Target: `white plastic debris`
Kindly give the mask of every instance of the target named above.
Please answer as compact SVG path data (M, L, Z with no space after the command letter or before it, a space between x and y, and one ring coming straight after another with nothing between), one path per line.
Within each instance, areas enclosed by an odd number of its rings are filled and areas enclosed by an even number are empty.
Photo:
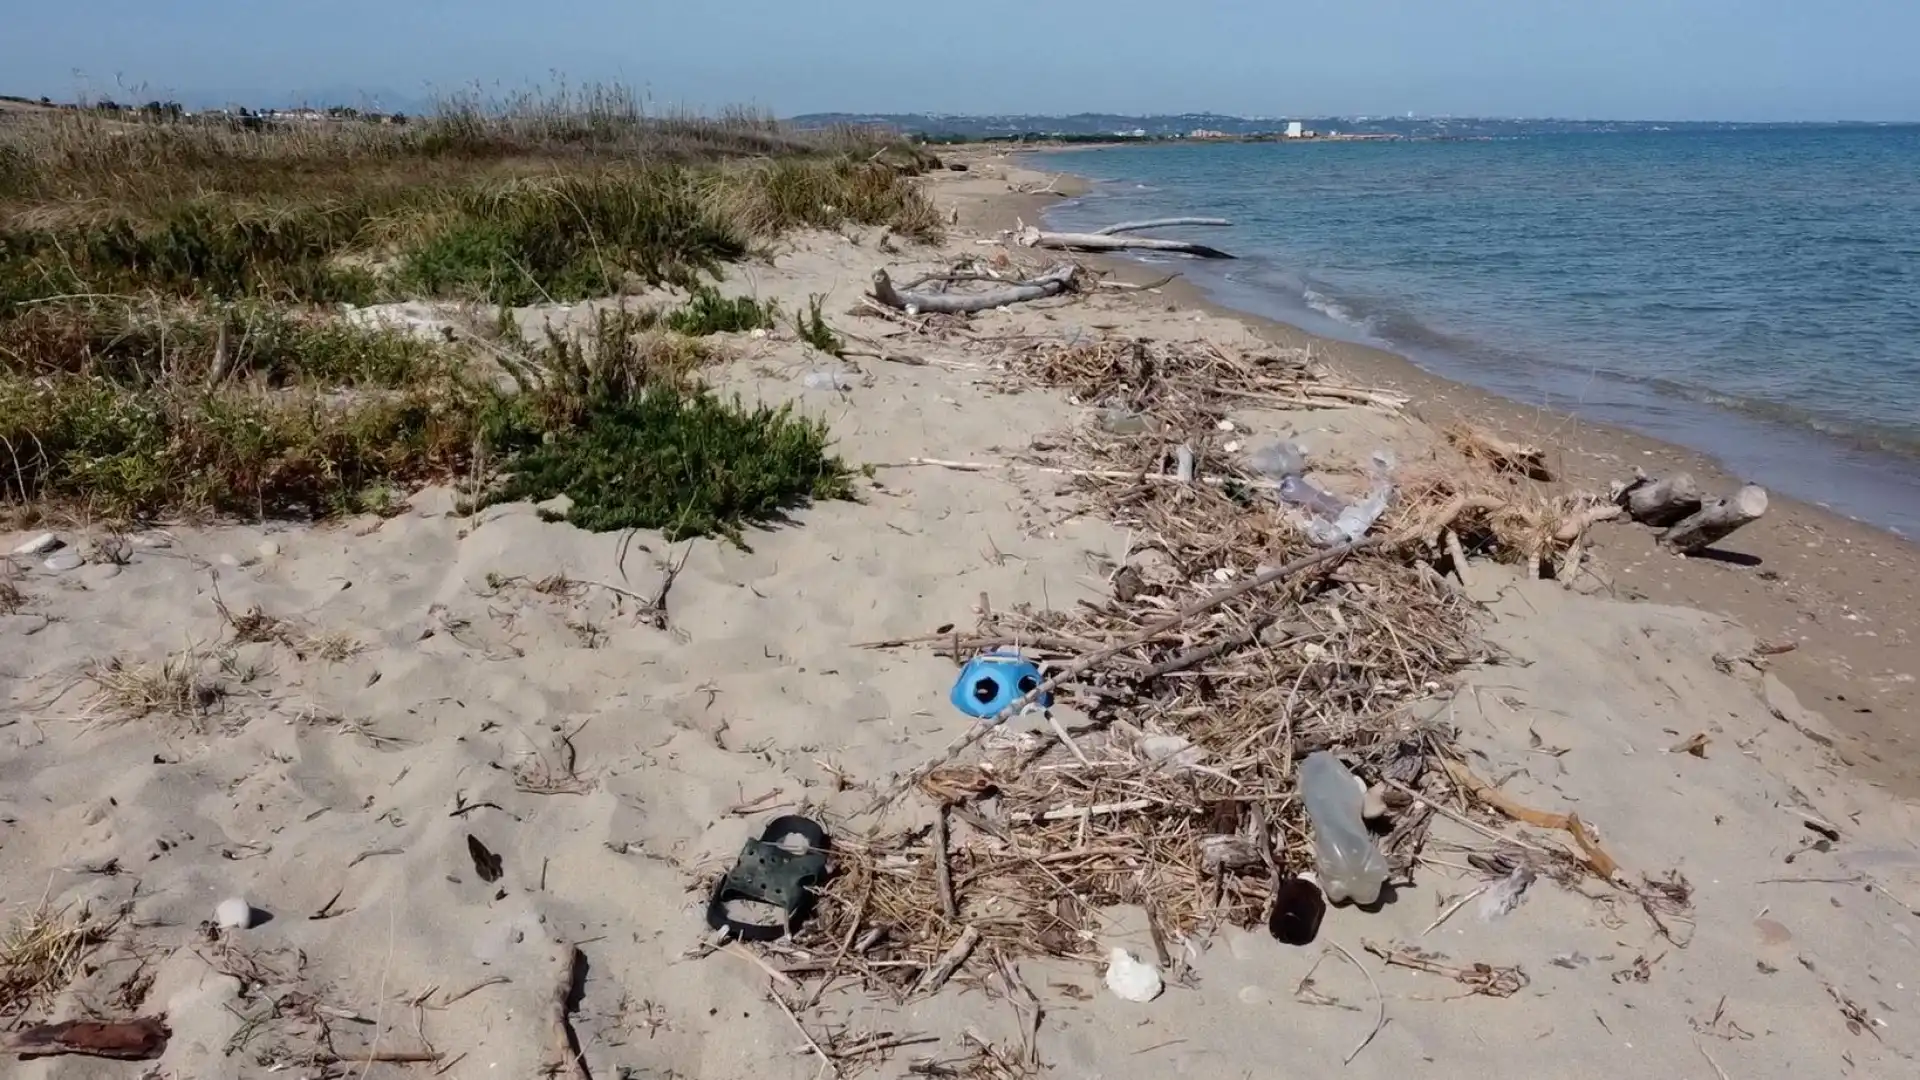
M1175 734L1154 734L1141 737L1136 745L1139 752L1149 762L1173 768L1190 768L1199 764L1205 755L1204 749L1192 745L1186 737Z
M805 389L814 390L849 391L854 387L851 380L845 373L821 370L809 372L802 379Z
M1285 440L1263 445L1251 451L1247 459L1248 467L1259 474L1275 481L1302 475L1306 467L1304 450L1296 441Z
M1140 1003L1151 1002L1163 991L1162 978L1156 966L1137 960L1123 948L1115 947L1110 952L1105 981L1110 991L1123 1000Z
M1493 922L1508 914L1522 903L1527 890L1535 879L1535 872L1523 865L1514 869L1507 878L1483 894L1478 907L1477 917L1483 922Z
M85 562L78 553L70 551L57 552L46 560L43 565L47 570L55 572L64 572L77 569Z
M11 554L15 556L34 556L51 552L62 546L60 539L53 532L46 532L33 537L13 548Z
M249 929L254 923L254 910L250 903L242 897L234 896L221 901L217 906L215 912L215 924L222 929Z

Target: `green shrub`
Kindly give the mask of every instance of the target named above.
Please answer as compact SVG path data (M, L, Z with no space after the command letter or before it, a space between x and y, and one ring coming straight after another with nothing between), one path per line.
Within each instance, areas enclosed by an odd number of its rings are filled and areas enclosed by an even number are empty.
M510 476L486 501L544 500L565 494L573 503L565 519L587 530L658 528L671 539L719 533L744 547L743 528L783 521L788 511L815 500L852 498L851 473L841 460L827 453L830 439L824 424L794 414L789 407L745 406L737 398L727 402L701 387L663 382L645 387L625 400L595 402L576 426L556 430L523 424L511 415L497 417L491 432L511 457Z
M711 287L702 285L695 288L688 302L665 315L665 325L675 332L692 336L702 336L725 332L742 332L758 329L771 329L776 325L777 311L772 302L762 303L749 296L726 298Z
M810 296L808 310L803 314L797 313L795 317L795 332L803 342L824 353L839 357L844 349L844 344L825 321L823 313L823 296L817 295Z

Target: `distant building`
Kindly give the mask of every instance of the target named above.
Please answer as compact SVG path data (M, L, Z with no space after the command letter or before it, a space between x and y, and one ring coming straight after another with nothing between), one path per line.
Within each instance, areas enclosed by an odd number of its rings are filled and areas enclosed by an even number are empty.
M1287 138L1300 138L1304 136L1304 130L1302 121L1289 121L1287 125L1285 133Z

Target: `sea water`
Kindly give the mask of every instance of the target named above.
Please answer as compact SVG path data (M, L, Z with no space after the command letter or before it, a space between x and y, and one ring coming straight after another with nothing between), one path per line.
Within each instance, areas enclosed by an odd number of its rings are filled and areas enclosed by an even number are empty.
M1439 375L1711 453L1740 476L1913 537L1920 537L1920 126L1851 126L1545 135L1478 141L1191 143L1049 153L1042 164L1093 178L1094 193L1054 208L1047 223L1063 229L1181 213L1226 216L1233 226L1155 235L1194 235L1243 257L1231 263L1168 259L1221 302L1325 335L1393 349Z

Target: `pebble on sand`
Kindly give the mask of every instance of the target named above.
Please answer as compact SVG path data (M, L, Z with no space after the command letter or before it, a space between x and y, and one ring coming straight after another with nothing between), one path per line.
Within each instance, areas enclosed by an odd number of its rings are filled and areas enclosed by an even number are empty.
M78 553L69 551L57 552L46 560L43 565L47 570L55 572L65 572L79 568L85 562Z

